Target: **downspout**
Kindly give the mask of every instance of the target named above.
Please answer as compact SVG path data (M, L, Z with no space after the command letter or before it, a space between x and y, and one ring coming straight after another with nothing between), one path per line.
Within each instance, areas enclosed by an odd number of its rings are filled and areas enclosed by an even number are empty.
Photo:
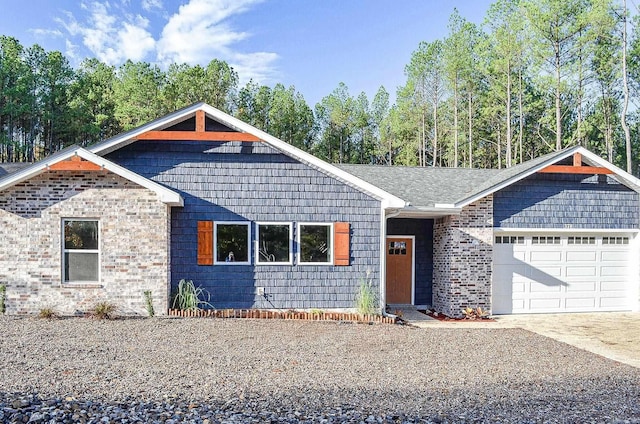
M391 209L389 214L387 216L385 207L381 204L381 221L380 252L380 279L379 277L380 285L380 291L379 295L381 314L384 316L395 316L386 313L386 245L387 223L387 219L397 217L400 213L400 209Z

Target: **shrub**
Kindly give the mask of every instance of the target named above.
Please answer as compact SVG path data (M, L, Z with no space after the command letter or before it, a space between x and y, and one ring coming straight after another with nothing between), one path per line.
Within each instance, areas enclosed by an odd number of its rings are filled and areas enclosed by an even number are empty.
M154 307L153 304L152 294L151 290L146 290L143 292L144 296L146 305L146 309L149 316L150 317L154 317L155 313Z
M488 311L484 310L480 307L474 308L467 307L462 309L462 312L466 320L467 319L473 320L478 319L485 319L489 317L489 315Z
M113 319L114 315L117 308L114 304L104 301L96 304L91 312L94 317L100 319Z
M50 319L57 318L57 313L51 308L46 307L41 309L40 310L38 316L39 318L46 319Z
M379 311L379 301L377 292L374 287L371 280L367 281L362 278L356 297L356 307L359 313L365 315L377 314Z
M4 314L6 310L5 306L6 292L6 285L4 284L0 284L0 314Z
M195 286L192 280L180 279L172 304L172 308L176 308L182 310L196 310L201 309L200 305L212 307L213 306L209 303L210 297L209 292L199 286Z

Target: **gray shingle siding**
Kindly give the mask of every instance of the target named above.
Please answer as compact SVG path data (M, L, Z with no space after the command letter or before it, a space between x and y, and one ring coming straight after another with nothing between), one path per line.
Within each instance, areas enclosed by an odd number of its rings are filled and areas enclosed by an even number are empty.
M387 235L415 235L415 296L414 300L416 305L432 305L433 252L433 227L434 221L431 219L413 219L397 218L393 219L389 219L387 225Z
M494 226L504 228L537 228L614 229L623 229L638 228L640 221L639 194L609 177L601 175L591 176L563 174L536 174L494 193Z
M380 202L334 178L260 143L180 142L146 142L140 141L109 154L107 158L135 172L178 191L184 198L184 208L172 208L171 259L171 282L173 288L181 278L191 279L211 292L211 303L217 308L352 308L359 281L368 275L379 286L379 254ZM254 264L255 221L294 222L349 222L351 226L350 266L230 265L198 266L196 262L197 250L197 224L198 220L223 221L252 221L251 257ZM255 287L264 287L268 299L255 295Z

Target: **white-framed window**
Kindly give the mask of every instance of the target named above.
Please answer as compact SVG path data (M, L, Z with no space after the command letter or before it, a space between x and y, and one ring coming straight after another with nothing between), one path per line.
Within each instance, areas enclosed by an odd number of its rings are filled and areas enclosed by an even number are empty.
M214 256L216 264L241 265L250 264L250 222L244 221L230 221L226 222L214 222Z
M300 265L329 265L333 264L333 223L298 223L297 232L298 258L297 263Z
M257 264L284 265L291 265L293 262L293 240L292 233L293 223L271 222L256 222L256 250L255 255Z
M100 281L100 228L98 219L79 219L69 218L62 220L62 264L63 274L62 278L64 283L87 282L96 283Z

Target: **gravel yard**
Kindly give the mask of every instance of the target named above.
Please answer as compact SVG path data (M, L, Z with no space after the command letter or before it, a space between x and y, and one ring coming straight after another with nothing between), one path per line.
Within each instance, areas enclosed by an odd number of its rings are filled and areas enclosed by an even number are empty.
M0 316L0 422L173 422L530 422L640 422L640 369L624 365L520 329L413 328L401 326L292 321L200 319L136 319L105 321L86 319L48 320Z

